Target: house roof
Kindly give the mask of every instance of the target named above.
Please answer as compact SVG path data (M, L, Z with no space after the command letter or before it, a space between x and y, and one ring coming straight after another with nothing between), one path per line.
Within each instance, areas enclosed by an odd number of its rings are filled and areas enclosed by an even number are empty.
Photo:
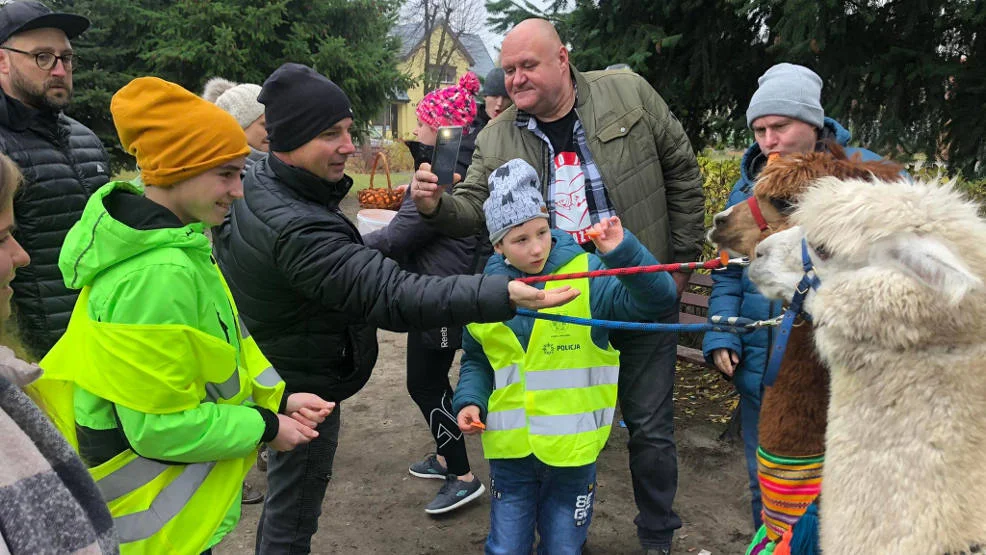
M475 34L464 33L459 36L459 42L467 55L470 64L469 69L475 73L481 78L485 77L495 66L486 46L481 37ZM401 41L400 58L405 59L415 52L424 39L424 25L420 22L393 26L389 35L400 37Z

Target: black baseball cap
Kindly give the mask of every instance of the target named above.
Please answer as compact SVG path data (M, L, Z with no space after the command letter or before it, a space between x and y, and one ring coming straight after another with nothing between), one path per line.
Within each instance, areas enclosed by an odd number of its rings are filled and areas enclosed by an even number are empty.
M40 2L32 0L24 0L6 3L0 7L0 43L4 42L17 33L34 29L45 28L54 28L62 30L69 39L73 39L89 28L90 22L87 18L78 15L54 12L49 8Z

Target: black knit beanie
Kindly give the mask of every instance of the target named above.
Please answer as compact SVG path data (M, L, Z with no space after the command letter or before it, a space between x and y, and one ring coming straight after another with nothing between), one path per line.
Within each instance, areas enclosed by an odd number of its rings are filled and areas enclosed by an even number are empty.
M353 117L350 101L344 92L332 81L308 67L297 63L285 63L271 74L264 83L258 99L265 106L266 126L271 152L289 152L308 142L343 119Z

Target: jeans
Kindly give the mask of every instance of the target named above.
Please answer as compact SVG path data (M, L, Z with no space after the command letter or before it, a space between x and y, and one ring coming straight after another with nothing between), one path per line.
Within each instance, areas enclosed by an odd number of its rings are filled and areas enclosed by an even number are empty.
M675 530L681 527L681 520L672 507L677 488L677 454L674 440L673 397L677 351L677 333L653 333L622 330L611 332L610 341L620 352L619 396L623 418L629 433L629 463L635 500L639 513L634 520L641 545L646 549L670 547ZM665 323L678 322L678 304L672 314L658 320Z
M269 452L267 476L267 495L258 526L256 541L256 551L257 555L284 554L308 554L311 550L311 538L317 531L322 502L332 473L332 465L337 446L341 420L340 412L341 404L337 404L332 413L317 428L319 436L307 444L286 452Z
M491 508L490 530L485 547L486 555L511 555L531 552L535 537L535 528L540 538L537 550L538 555L576 555L580 553L591 521L596 482L596 463L575 467L556 467L547 465L532 455L521 459L490 459L490 481Z
M739 404L740 408L741 433L744 446L744 452L749 480L749 487L751 495L751 507L754 530L758 530L762 524L762 505L760 487L757 474L758 468L756 455L758 447L758 431L759 415L761 399L741 392Z

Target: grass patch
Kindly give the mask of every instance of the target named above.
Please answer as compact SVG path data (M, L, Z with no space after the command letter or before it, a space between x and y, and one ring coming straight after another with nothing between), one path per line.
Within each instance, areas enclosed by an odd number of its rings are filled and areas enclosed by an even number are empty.
M369 184L370 174L347 173L354 181L354 185L350 191L350 195L354 195L358 191L368 188ZM393 187L409 183L411 179L411 173L396 172L391 174L391 179ZM378 174L374 179L374 186L377 188L386 188L387 184L386 176Z

